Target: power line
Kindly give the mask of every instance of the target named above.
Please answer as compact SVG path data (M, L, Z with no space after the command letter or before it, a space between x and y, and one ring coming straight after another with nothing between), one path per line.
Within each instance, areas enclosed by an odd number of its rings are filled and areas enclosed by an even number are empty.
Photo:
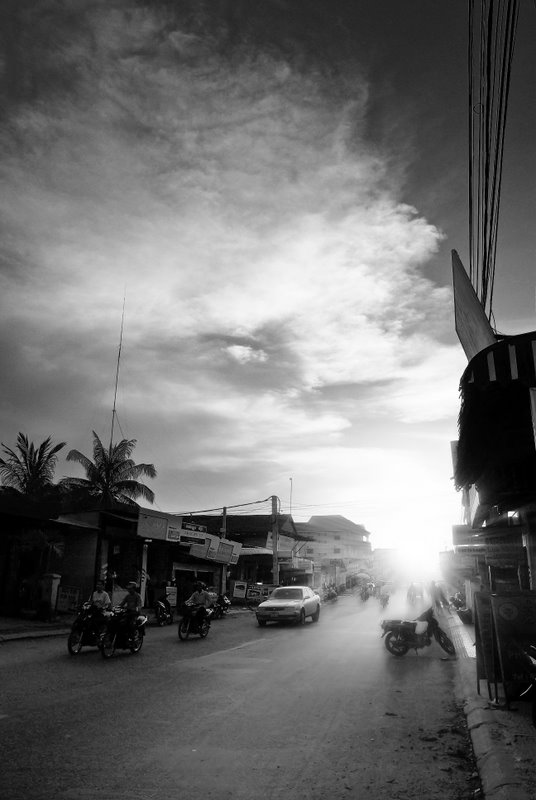
M519 9L519 0L480 0L478 12L475 8L477 0L470 0L469 9L468 69L469 93L469 276L482 305L491 322L495 274L504 146L511 73Z

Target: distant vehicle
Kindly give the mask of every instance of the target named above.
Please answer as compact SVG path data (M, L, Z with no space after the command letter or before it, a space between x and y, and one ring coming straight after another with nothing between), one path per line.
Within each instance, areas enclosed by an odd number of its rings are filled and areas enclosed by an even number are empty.
M258 606L255 612L259 626L265 626L268 621L281 622L293 622L303 625L307 617L311 617L313 622L319 622L321 602L319 596L308 586L291 586L275 588L269 598Z

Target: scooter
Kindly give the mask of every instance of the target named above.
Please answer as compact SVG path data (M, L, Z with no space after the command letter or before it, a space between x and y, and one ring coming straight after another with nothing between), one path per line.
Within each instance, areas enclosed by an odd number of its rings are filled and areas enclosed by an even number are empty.
M112 657L117 649L130 650L131 654L136 654L141 650L145 634L145 629L147 622L147 616L139 614L136 619L134 629L130 628L127 610L117 607L107 615L107 627L102 640L101 653L103 658L108 659Z
M453 643L444 631L440 627L431 607L415 620L409 621L398 619L385 620L381 621L382 637L385 637L385 647L392 654L399 657L404 656L410 648L417 650L431 645L433 637L447 654L455 656L455 649Z
M105 619L102 609L89 602L84 602L80 608L77 616L73 622L67 641L67 646L68 650L71 655L77 655L81 650L83 646L100 647L105 629Z
M206 614L202 615L195 613L204 606L201 606L188 603L184 603L181 609L181 618L178 628L178 635L181 640L185 640L189 638L190 634L196 634L203 638L207 636L210 629L211 618L213 614L212 609L205 609Z
M173 613L169 602L161 599L156 601L154 609L157 625L162 626L166 625L171 625L173 622Z
M217 599L212 608L212 619L220 619L224 617L229 611L231 607L231 602L226 595L220 594Z

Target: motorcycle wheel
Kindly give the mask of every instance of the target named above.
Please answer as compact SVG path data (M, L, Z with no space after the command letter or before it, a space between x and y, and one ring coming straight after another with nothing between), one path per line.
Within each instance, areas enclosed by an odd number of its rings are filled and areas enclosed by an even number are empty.
M112 658L115 652L116 639L116 635L106 633L102 639L101 650L101 654L104 659Z
M190 621L188 620L182 619L179 624L178 629L178 635L181 640L185 640L188 639L190 631Z
M435 637L437 642L446 653L450 655L455 655L455 648L453 643L447 635L442 629L438 627L434 632Z
M68 650L71 655L77 655L81 651L82 647L82 643L83 635L81 631L71 631L68 638L67 644Z
M141 649L143 644L143 635L138 631L136 631L133 637L133 640L129 648L132 654L138 653Z
M205 638L208 634L210 629L210 623L206 620L202 622L202 623L199 630L199 635L201 638Z
M400 657L404 656L408 651L409 647L406 641L391 630L385 637L385 648L393 655Z
M162 627L166 624L166 620L162 612L161 611L157 611L156 613L157 625L161 627Z

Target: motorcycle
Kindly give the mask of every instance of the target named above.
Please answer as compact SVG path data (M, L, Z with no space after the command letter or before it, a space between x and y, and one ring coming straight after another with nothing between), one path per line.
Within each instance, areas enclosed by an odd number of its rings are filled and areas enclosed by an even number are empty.
M81 650L83 646L100 647L105 629L105 620L102 609L89 602L85 602L80 606L77 616L73 622L67 641L67 646L68 650L71 655L77 655Z
M212 619L220 619L224 617L229 611L231 607L231 602L226 595L220 594L212 608Z
M404 656L410 648L417 650L431 645L433 637L448 655L455 655L455 649L453 643L440 626L433 612L433 608L429 608L415 620L409 621L398 619L385 620L381 621L382 637L385 637L385 647L392 654L399 657Z
M173 623L173 613L169 602L161 599L156 601L154 611L155 609L155 613L156 621L159 626L170 625Z
M325 603L329 601L334 602L338 600L338 594L335 588L331 587L325 587L323 594L323 599Z
M456 594L449 597L449 605L453 610L457 610L465 607L466 605L465 601L461 593L457 592Z
M185 640L189 638L190 634L196 634L203 638L207 636L210 629L210 622L213 614L211 609L205 609L206 613L203 615L196 614L202 606L186 603L181 607L181 618L178 628L178 635L181 640Z
M107 619L107 627L102 640L101 651L103 658L108 659L114 655L116 649L130 650L133 654L137 653L141 650L145 634L145 629L147 622L147 617L141 614L137 615L133 630L130 626L127 611L121 608L114 608L112 612L109 612Z

